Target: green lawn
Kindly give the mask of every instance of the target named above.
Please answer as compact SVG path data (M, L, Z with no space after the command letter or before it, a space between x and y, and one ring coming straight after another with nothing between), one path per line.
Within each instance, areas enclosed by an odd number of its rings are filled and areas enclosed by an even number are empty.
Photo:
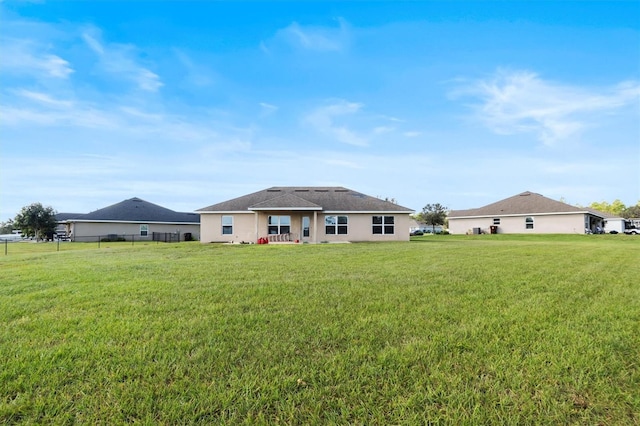
M111 244L106 245L63 243L59 252L32 243L27 251L0 257L0 423L175 424L205 423L226 424L528 424L626 425L640 422L640 237L617 235L541 236L418 236L408 243L292 245Z

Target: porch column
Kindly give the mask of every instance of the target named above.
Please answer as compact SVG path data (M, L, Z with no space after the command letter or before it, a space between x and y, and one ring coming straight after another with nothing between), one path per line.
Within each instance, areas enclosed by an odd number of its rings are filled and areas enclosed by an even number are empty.
M255 229L254 227L255 235L255 240L256 244L258 242L259 234L258 227L259 223L258 216L258 212L256 211L254 211L254 223Z
M317 243L317 212L318 211L314 210L313 225L313 242L316 243Z

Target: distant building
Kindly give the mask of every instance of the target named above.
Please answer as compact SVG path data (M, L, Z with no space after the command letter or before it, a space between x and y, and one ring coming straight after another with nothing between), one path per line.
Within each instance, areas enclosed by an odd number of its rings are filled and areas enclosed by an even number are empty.
M177 212L143 200L139 198L131 198L87 214L81 214L61 213L57 215L60 232L64 232L72 241L94 241L99 237L109 239L179 241L199 238L200 226L200 218L198 214Z
M451 211L448 217L449 225L449 232L453 234L478 233L495 233L572 234L596 233L599 228L604 230L605 222L605 215L601 212L585 208L577 207L545 197L539 194L528 191L476 209L460 210Z

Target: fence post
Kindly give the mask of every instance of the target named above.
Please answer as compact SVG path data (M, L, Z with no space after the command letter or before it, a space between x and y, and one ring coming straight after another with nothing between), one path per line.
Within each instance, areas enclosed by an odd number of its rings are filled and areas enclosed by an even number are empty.
M135 238L135 234L132 234L132 247L134 244Z
M6 240L4 241L5 245L5 255L7 255L8 251L8 240Z
M60 243L60 238L58 238L57 241L57 250L59 253Z
M101 236L98 236L98 248L100 248L100 244Z

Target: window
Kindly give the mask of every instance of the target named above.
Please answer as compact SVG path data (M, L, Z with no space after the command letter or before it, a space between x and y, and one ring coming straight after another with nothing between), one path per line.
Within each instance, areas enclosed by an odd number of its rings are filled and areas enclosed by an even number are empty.
M333 235L337 234L344 235L348 234L348 216L325 216L325 233L328 235Z
M525 222L525 228L528 229L534 229L534 221L533 217L526 217Z
M268 234L272 235L277 234L283 234L290 233L290 227L291 221L290 216L268 216Z
M148 236L149 226L149 225L144 224L146 225L140 225L140 236Z
M395 222L395 216L372 216L372 230L373 234L394 234Z
M500 225L500 218L494 218L493 221L493 225Z
M222 228L222 234L225 235L232 235L233 233L233 216L222 216L221 220Z

